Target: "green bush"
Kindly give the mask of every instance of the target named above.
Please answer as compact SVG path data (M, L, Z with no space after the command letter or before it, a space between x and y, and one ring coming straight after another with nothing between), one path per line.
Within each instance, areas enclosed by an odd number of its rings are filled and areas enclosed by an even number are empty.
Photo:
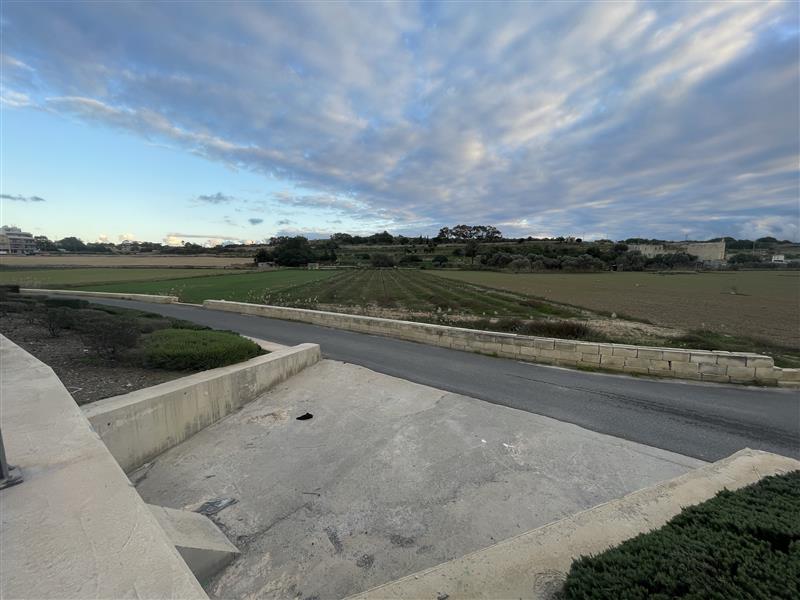
M220 367L240 362L263 354L263 350L255 343L232 332L171 328L159 330L147 335L143 341L143 360L147 367L174 370L202 370Z
M45 298L43 302L46 307L64 307L72 309L84 309L89 307L89 302L81 299L67 298Z
M104 314L98 314L91 317L86 316L74 322L73 328L78 331L83 341L96 356L109 360L116 360L124 351L136 348L140 335L136 320L123 316L115 316Z
M616 600L687 598L738 599L752 598L779 599L800 598L800 470L783 475L768 477L755 484L734 492L724 490L708 501L686 509L658 530L641 535L594 557L582 557L573 563L562 591L563 599Z

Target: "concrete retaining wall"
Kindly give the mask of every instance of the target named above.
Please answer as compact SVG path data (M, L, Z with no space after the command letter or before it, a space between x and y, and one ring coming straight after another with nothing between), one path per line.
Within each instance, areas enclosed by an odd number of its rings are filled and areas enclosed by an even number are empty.
M207 299L203 304L204 308L310 323L323 326L391 337L459 350L489 354L511 359L573 367L584 367L638 374L723 383L753 383L794 387L800 387L800 369L784 369L775 367L772 357L755 354L597 343L479 331L461 328L329 312Z
M320 347L315 344L302 344L237 364L199 373L127 394L94 402L83 407L84 413L121 467L128 473L166 450L180 443L197 432L258 397L272 387L320 360Z
M22 470L25 481L0 493L0 598L208 598L159 524L52 369L0 335L0 419L8 460Z
M175 303L179 301L178 297L130 293L90 292L92 291L68 290L55 290L35 288L25 288L20 290L21 293L27 294L63 295L74 296L78 296L90 298L107 298L125 300L133 300L160 304L171 303Z

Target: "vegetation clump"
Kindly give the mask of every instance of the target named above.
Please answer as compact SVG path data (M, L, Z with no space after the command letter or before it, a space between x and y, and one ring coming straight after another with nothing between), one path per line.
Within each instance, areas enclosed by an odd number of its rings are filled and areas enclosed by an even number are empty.
M724 490L708 501L686 509L658 530L638 536L594 557L582 557L574 562L567 577L561 596L563 600L621 600L691 598L743 599L748 598L800 598L800 470L783 475L768 477L755 484L734 492Z
M143 359L145 366L173 370L203 370L225 366L246 360L265 353L257 344L232 332L220 331L204 331L171 328L159 330L147 335L143 341Z

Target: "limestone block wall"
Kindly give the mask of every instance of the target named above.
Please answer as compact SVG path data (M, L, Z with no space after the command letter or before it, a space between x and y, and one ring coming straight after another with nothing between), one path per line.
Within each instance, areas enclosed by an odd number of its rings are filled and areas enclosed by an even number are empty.
M526 361L572 367L581 367L648 375L724 383L747 383L800 387L800 369L775 368L772 357L755 354L597 343L480 331L461 328L320 311L206 299L203 305L209 309L298 321L329 327L396 338L449 348Z
M257 398L267 390L318 361L321 355L317 344L301 344L238 364L202 372L116 397L105 399L83 406L84 413L111 453L126 473L132 471L166 450L182 442L202 429Z
M56 290L33 288L26 288L19 290L22 294L64 295L80 297L93 298L108 298L126 300L133 300L161 304L178 302L178 297L174 296L165 296L144 294L128 293L97 292L74 290Z

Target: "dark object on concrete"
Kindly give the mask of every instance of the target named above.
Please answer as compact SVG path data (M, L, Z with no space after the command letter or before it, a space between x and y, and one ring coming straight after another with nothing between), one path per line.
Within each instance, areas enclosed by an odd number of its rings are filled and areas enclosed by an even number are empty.
M437 600L448 600L449 596L449 594L445 593L440 593L438 594L437 595Z
M238 499L227 497L229 498L220 498L203 503L195 512L197 512L206 516L211 516L218 513L222 510L238 502Z
M313 419L313 415L312 414L307 412L307 413L304 414L296 418L296 420L301 420L301 421Z
M356 560L356 565L361 568L367 569L371 567L374 563L374 556L370 554L364 554Z
M5 451L1 431L0 434L0 490L7 488L20 483L24 480L20 469L15 466L9 465L6 459Z

